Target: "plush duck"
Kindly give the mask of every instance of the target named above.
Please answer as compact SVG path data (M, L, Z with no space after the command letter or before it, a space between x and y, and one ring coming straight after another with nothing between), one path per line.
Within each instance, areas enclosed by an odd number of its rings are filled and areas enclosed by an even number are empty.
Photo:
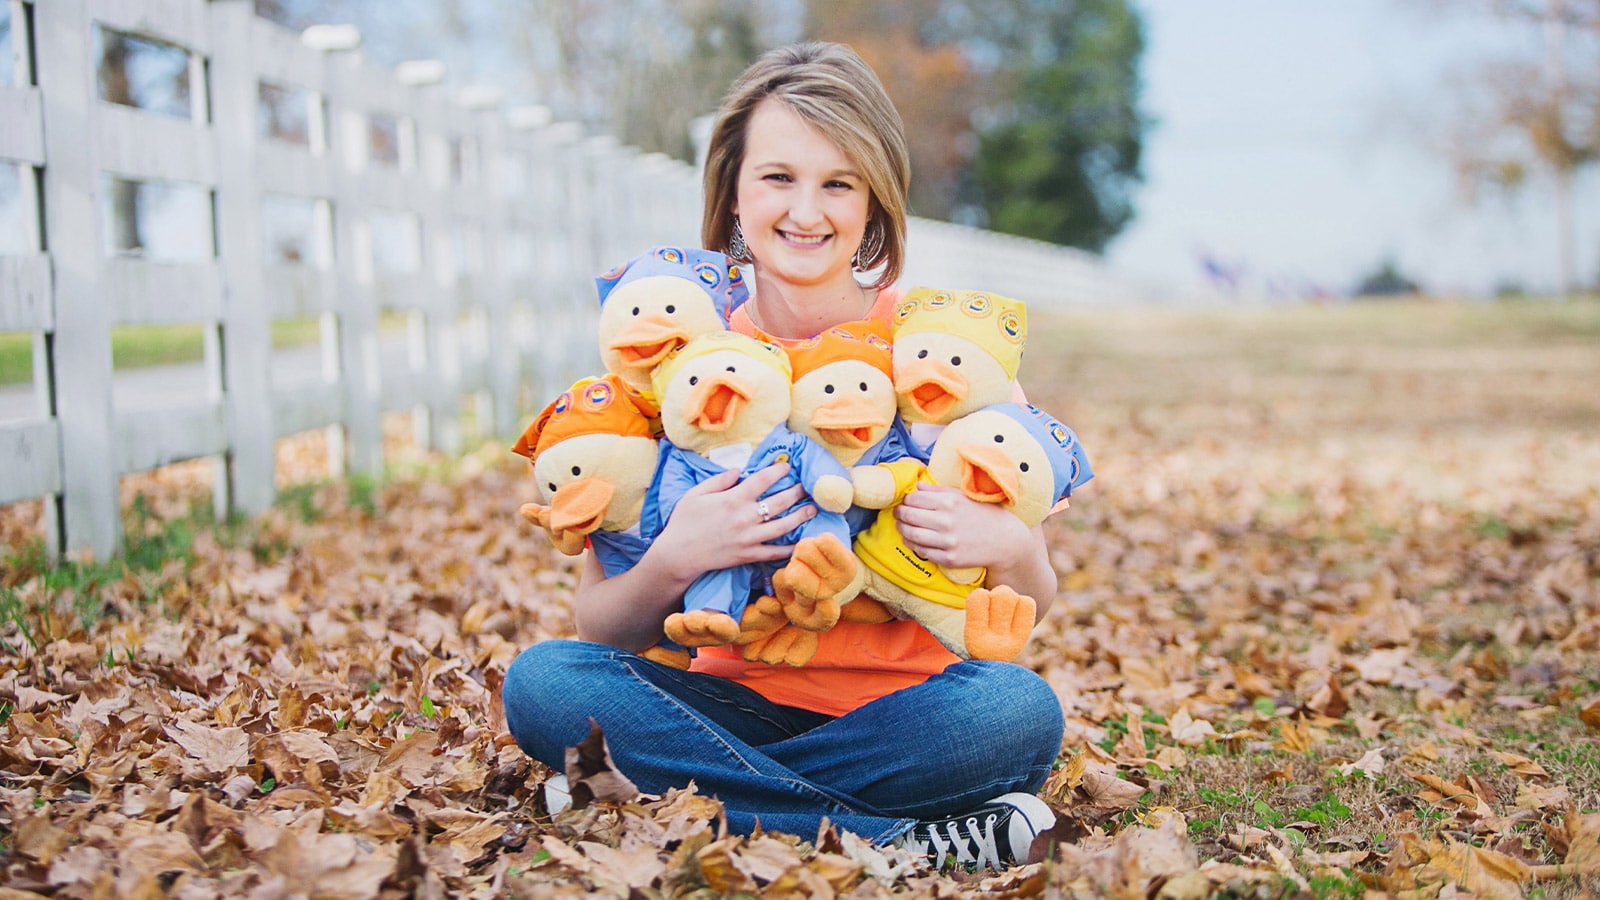
M917 555L902 541L891 507L923 482L956 486L974 501L1000 504L1030 527L1040 523L1056 503L1093 476L1086 456L1071 429L1029 404L1003 403L977 410L952 422L942 431L925 465L913 459L853 469L857 504L882 510L873 525L859 534L853 546L866 571L864 591L901 617L917 620L947 648L966 659L1011 660L1020 653L1034 624L1036 601L1007 587L983 588L984 569L948 570Z
M1015 382L1026 338L1026 310L1022 302L984 292L912 288L897 305L893 317L893 377L900 413L912 437L910 453L924 460L942 428L959 417L991 405L1013 401Z
M684 594L684 611L668 617L665 626L667 637L690 648L733 643L740 634L740 621L753 589L772 595L772 582L782 583L797 599L796 619L805 627L821 630L837 622L837 601L856 583L859 568L850 549L850 535L842 513L850 507L852 491L849 471L820 446L789 428L791 366L782 348L731 331L702 334L666 356L654 375L653 388L660 401L665 439L655 480L644 508L645 537L657 535L687 489L730 468L741 471L741 478L776 462L788 461L791 471L763 496L770 496L799 482L819 509L817 515L778 541L796 545L787 565L743 565L704 573ZM813 613L810 618L800 613L800 606Z
M650 376L666 354L698 334L725 330L731 312L748 299L748 288L738 267L725 255L711 251L658 246L595 279L601 305L598 328L599 349L604 366L635 394L635 401L650 414L655 413Z
M576 556L588 545L608 577L628 571L649 547L639 528L642 509L658 459L658 441L653 437L654 423L632 400L615 375L580 380L548 405L529 425L511 449L530 460L541 497L549 504L525 503L519 512L529 521L547 530L560 552ZM649 659L686 670L691 655L683 648L663 640L643 653Z
M905 457L907 436L896 410L888 327L876 319L841 324L786 348L793 370L789 427L825 448L844 466L871 465ZM791 624L786 611L803 607L777 578L774 596L763 596L746 608L739 640L744 658L774 664L803 665L813 657L819 643L815 632ZM841 618L852 621L887 621L893 617L883 607L867 598L841 603ZM844 514L852 536L870 524L878 512L854 505Z

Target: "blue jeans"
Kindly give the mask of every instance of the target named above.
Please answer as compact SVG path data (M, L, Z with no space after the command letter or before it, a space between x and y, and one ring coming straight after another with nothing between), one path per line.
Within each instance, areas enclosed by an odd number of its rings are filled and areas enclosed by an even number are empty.
M1060 702L1035 672L1014 664L979 661L958 662L923 683L893 693L840 717L774 704L749 688L719 677L673 669L607 645L552 639L525 650L509 667L502 691L509 730L526 754L561 772L566 750L588 735L591 716L603 731L616 767L645 793L658 794L694 783L699 792L722 800L731 830L748 835L755 827L813 838L823 819L879 844L900 836L918 820L956 814L1009 791L1038 792L1059 753L1064 725Z

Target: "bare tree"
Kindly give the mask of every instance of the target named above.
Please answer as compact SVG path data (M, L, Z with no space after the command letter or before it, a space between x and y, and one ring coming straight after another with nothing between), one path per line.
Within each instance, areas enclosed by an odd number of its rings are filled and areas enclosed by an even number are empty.
M1482 63L1470 77L1456 80L1457 95L1445 147L1469 197L1485 185L1512 191L1521 189L1537 174L1549 175L1555 185L1558 238L1558 276L1561 295L1569 298L1576 283L1573 195L1575 179L1580 170L1600 159L1600 0L1477 0L1476 8L1510 22L1541 29L1544 58L1501 59Z
M509 102L544 105L558 120L575 121L616 135L626 143L692 160L686 123L714 110L730 80L764 49L798 34L799 3L768 0L392 0L380 5L351 0L256 0L258 14L294 28L337 21L355 24L363 34L363 50L376 63L388 66L405 59L436 58L446 62L450 83L496 86Z

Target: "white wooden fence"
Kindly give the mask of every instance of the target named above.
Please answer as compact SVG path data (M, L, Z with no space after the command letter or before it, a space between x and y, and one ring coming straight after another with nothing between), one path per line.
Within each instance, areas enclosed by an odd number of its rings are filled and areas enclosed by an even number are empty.
M32 334L37 416L0 423L0 504L45 497L50 548L114 553L121 541L118 478L186 459L215 458L217 511L260 512L274 500L274 447L279 438L321 427L340 437L338 456L347 471L373 473L384 465L379 419L389 411L414 411L430 447L455 452L467 403L494 434L515 434L522 410L596 367L593 276L653 244L697 242L700 180L692 166L481 98L450 97L427 66L378 71L351 49L318 49L301 35L254 17L252 0L0 0L9 6L10 78L0 79L0 167L11 167L22 216L20 247L0 247L0 331ZM907 282L985 288L1040 303L1137 300L1088 254L919 219L912 226ZM111 347L113 327L198 322L205 337L204 382L157 409L128 407L116 394ZM183 61L175 95L144 109L105 84L107 47L152 46ZM165 255L158 240L127 241L114 196L155 207L168 195L196 197L200 253ZM273 377L286 357L269 336L272 322L309 317L324 322L321 370L293 380ZM273 209L304 211L310 233L292 238L293 254L273 245ZM409 322L407 353L395 357L380 323ZM303 110L295 128L273 123L285 108Z

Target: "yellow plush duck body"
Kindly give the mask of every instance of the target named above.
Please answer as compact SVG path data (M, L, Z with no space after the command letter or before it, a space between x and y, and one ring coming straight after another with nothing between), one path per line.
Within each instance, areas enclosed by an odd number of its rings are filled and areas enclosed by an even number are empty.
M951 651L964 658L1012 660L1021 652L1034 625L1036 601L1003 586L983 588L985 570L948 570L917 555L902 540L891 508L922 483L955 486L976 502L1000 504L1030 528L1043 520L1056 502L1093 476L1077 438L1067 427L1031 405L1005 403L987 407L957 419L944 428L925 465L912 458L853 470L857 504L882 510L873 525L858 535L853 548L866 569L864 592L901 617L915 619Z

